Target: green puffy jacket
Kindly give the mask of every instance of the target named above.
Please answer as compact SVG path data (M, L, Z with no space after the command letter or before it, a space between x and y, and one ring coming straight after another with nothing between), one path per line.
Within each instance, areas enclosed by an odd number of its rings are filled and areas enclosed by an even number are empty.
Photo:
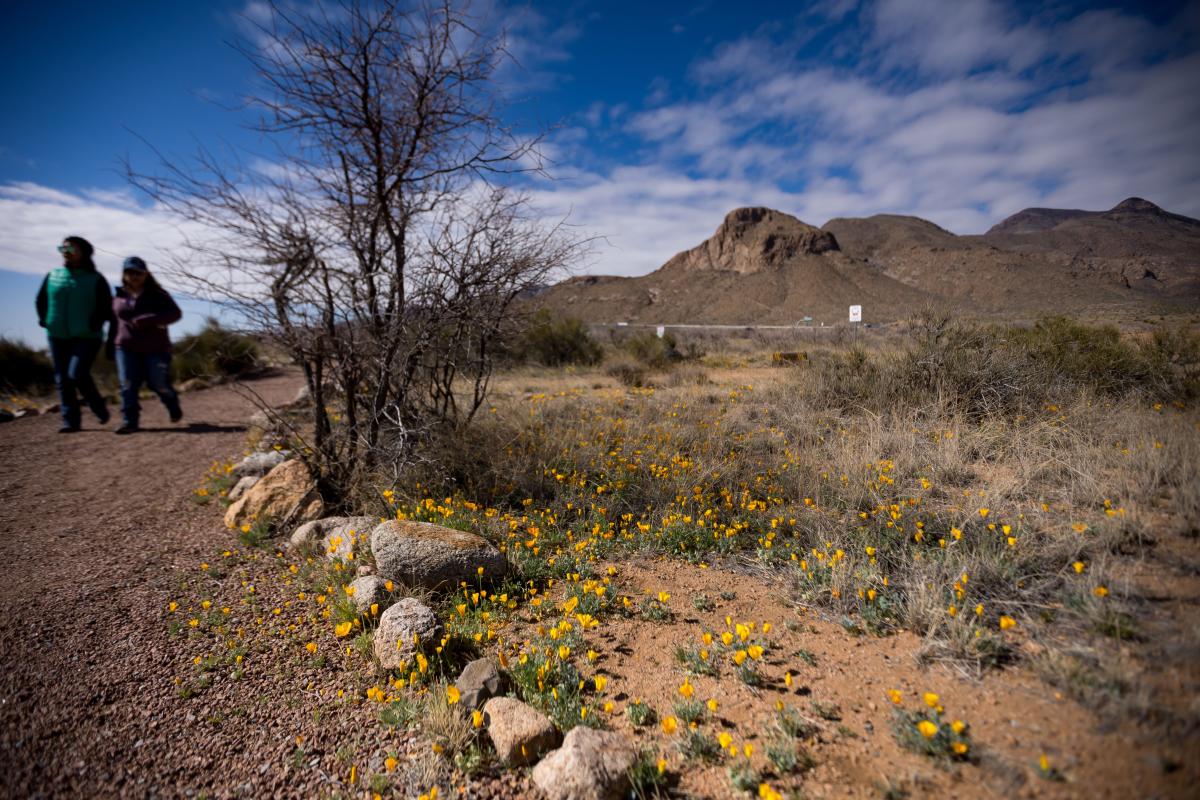
M112 297L109 283L96 269L59 267L50 272L45 279L38 293L36 303L39 321L39 325L47 329L49 336L55 338L101 338L104 323L112 318Z

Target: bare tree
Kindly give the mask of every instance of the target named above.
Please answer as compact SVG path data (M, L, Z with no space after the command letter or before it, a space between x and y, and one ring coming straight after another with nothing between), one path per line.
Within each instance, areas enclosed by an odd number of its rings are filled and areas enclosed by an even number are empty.
M305 14L274 6L270 21L259 26L255 45L242 47L266 89L255 101L264 112L258 128L278 144L271 168L246 168L206 153L187 166L166 159L153 175L127 169L133 184L213 235L193 243L189 282L235 306L290 353L303 369L313 403L309 459L324 497L333 505L344 502L366 474L402 466L425 431L469 421L485 401L499 335L519 295L569 264L586 244L557 225L546 227L532 218L525 195L504 186L501 177L540 167L535 138L519 137L501 123L496 109L495 72L504 55L501 39L478 32L465 12L450 5L409 7L393 0L348 1Z

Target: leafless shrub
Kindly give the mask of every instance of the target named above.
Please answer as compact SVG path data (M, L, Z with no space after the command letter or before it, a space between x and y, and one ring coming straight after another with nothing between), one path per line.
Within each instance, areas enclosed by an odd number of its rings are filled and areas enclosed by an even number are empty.
M214 234L192 243L195 255L182 270L190 288L239 309L251 327L267 332L302 368L313 400L311 430L300 431L320 489L330 505L345 504L367 475L402 470L431 429L468 423L480 408L489 389L497 338L512 316L514 299L569 264L585 244L558 226L546 227L533 219L525 196L501 184L503 176L540 168L536 138L519 137L499 122L492 78L504 55L502 40L479 32L466 12L453 6L349 1L308 11L278 5L256 32L259 41L242 48L265 89L253 102L262 112L258 130L278 145L278 161L269 169L226 166L230 162L203 151L191 166L165 160L157 175L128 170L131 181L160 203Z

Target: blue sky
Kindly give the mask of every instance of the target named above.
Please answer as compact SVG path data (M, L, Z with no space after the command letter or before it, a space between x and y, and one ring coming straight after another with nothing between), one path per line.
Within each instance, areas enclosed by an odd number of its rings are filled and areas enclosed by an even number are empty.
M1008 214L1029 206L1106 208L1133 194L1200 218L1200 91L1200 3L1014 3L997 0L825 0L813 3L668 3L592 2L505 4L496 1L475 10L490 26L506 28L514 60L500 75L513 124L554 126L546 143L553 180L534 180L527 187L548 216L567 214L582 231L604 238L583 271L642 275L711 234L725 213L738 205L769 205L819 225L834 217L890 213L917 214L958 233L979 233ZM230 47L265 10L255 1L202 2L6 3L0 11L0 65L5 113L0 118L0 333L39 340L27 288L57 262L53 248L65 234L80 233L97 245L99 268L114 278L122 256L135 252L160 265L181 249L181 227L124 184L119 159L153 167L149 145L184 157L200 146L266 153L236 107L254 83L244 59ZM187 315L199 325L199 306Z

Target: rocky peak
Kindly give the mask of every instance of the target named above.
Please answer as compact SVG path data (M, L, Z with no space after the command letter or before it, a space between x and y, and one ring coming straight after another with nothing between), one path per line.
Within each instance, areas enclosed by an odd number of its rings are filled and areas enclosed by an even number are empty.
M732 210L725 218L712 237L696 247L678 254L663 267L684 270L720 270L746 274L775 269L796 257L840 250L834 235L810 225L786 213L763 207L749 207Z
M1130 197L1113 207L1109 213L1119 213L1123 212L1132 213L1163 213L1162 209L1153 203L1142 198L1138 197Z

